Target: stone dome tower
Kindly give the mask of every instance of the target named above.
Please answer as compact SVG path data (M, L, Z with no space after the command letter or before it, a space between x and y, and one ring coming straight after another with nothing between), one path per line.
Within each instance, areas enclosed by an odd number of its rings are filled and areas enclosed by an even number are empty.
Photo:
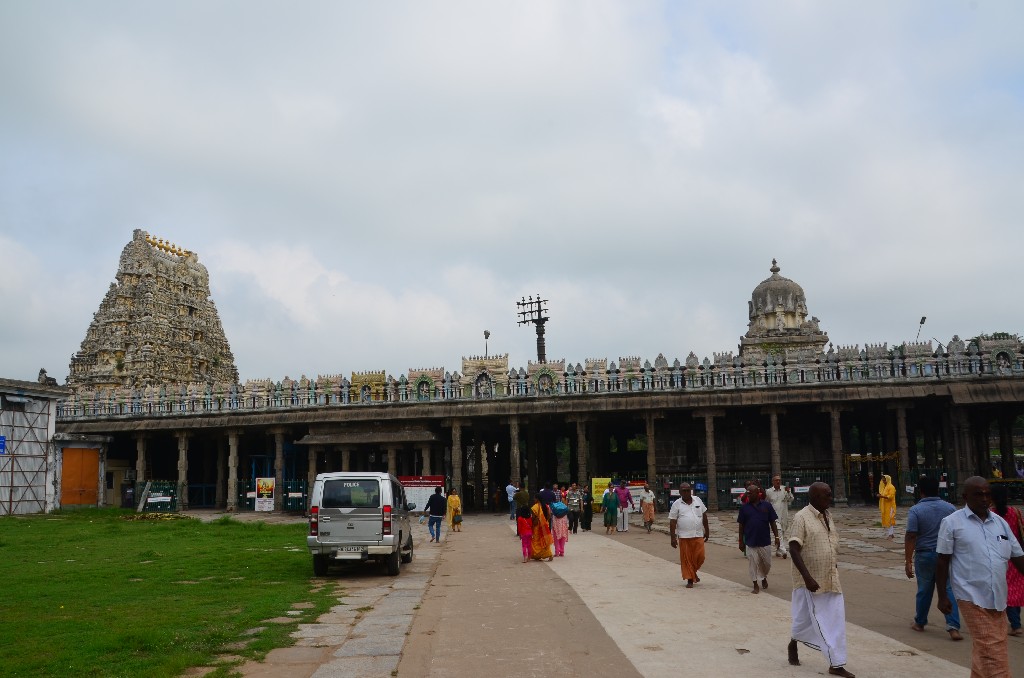
M122 252L116 277L96 312L78 352L72 356L67 384L72 387L104 388L203 383L237 383L238 376L231 351L210 292L208 270L199 262L196 254L137 229Z
M748 331L740 340L740 355L745 363L761 362L770 354L779 359L813 358L822 351L828 340L827 335L819 329L817 317L808 318L806 298L802 287L791 279L781 276L777 261L773 258L770 270L772 274L755 288L748 306Z

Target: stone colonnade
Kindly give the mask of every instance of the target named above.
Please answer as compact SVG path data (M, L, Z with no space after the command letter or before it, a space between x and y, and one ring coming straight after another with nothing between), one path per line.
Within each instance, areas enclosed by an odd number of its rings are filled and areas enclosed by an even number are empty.
M410 437L397 442L383 442L364 431L350 442L330 436L307 435L312 442L293 441L306 448L287 471L285 450L301 428L295 425L219 430L212 438L198 430L173 430L179 506L189 508L189 455L199 450L215 459L216 504L235 511L239 506L240 460L244 456L242 439L273 459L273 473L281 491L276 495L275 508L283 508L283 485L289 473L312 482L318 472L333 470L385 470L397 475L444 475L460 491L471 487L479 500L483 491L527 480L533 490L542 481L555 480L552 435L569 442L570 479L581 484L608 469L609 438L619 451L627 449L628 434L646 441L646 459L632 467L652 480L678 472L678 465L665 464L680 444L670 439L683 427L690 443L703 447L701 458L686 461L687 473L707 476L709 509L719 509L718 473L741 469L765 469L776 475L792 469L800 454L789 445L815 446L812 430L822 429L821 450L815 450L814 468L831 472L835 503L847 503L848 455L859 434L861 449L898 453L898 468L904 471L917 467L920 454L928 467L944 466L962 479L987 468L989 423L997 423L1002 472L1013 477L1013 424L1018 412L1012 407L980 409L946 405L924 412L930 405L906 399L887 402L748 406L740 416L738 408L706 407L603 413L481 415L422 422L416 432L429 431L431 441ZM134 449L136 479L152 478L154 454L166 455L169 440L153 431L127 436ZM764 457L748 454L741 462L734 443L727 442L739 424L758 428ZM812 442L796 442L799 435L812 436ZM484 488L485 476L494 484ZM944 462L936 464L940 449ZM254 436L265 441L252 445ZM684 422L695 419L692 429Z

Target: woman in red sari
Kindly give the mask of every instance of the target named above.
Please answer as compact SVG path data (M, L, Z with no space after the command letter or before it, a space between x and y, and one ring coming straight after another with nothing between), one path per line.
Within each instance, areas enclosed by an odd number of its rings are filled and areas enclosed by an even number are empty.
M1024 576L1014 567L1008 563L1006 576L1007 586L1007 603L1006 613L1010 627L1008 635L1013 636L1019 636L1024 635L1021 622L1021 608L1024 604ZM1018 509L1008 505L1008 495L1007 488L1003 485L993 483L992 488L993 511L1008 523L1011 531L1018 539L1023 547L1022 531L1024 531L1024 521Z
M553 557L553 546L554 542L550 527L550 515L548 507L540 500L539 496L535 496L535 500L531 510L533 525L533 529L530 553L531 560L546 560L551 561Z

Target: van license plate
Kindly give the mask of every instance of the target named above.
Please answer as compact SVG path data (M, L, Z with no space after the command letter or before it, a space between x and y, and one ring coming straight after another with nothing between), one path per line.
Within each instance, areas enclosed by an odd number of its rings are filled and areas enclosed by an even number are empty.
M363 549L359 546L342 546L339 550L343 552L361 552Z

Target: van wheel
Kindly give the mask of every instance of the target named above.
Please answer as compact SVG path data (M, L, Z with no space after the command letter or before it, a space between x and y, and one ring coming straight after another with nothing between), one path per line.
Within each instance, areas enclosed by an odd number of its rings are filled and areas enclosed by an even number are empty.
M407 553L401 555L401 562L407 564L412 562L414 557L414 549L412 536L410 535L407 546Z
M328 575L329 560L327 556L317 555L313 555L313 569L315 576L321 577Z
M400 573L401 555L400 548L395 550L392 554L387 557L386 564L386 571L389 576L396 576Z

